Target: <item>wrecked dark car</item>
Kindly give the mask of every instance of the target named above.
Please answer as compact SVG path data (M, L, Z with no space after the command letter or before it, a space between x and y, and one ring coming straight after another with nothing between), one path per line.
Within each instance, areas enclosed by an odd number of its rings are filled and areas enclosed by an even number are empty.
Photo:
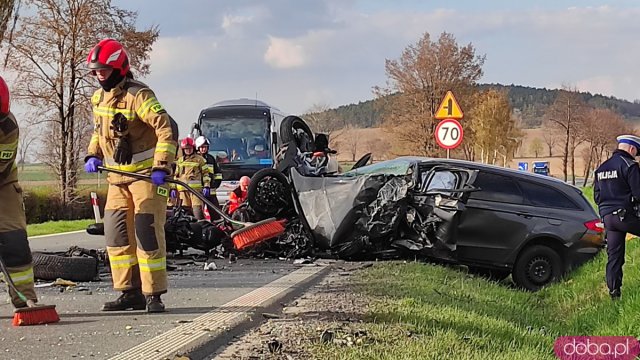
M360 167L342 174L327 174L323 176L304 176L293 166L282 172L267 168L252 179L253 193L250 188L249 201L252 206L266 215L285 217L303 224L317 249L327 251L346 259L401 256L420 256L468 266L470 271L501 280L511 274L515 284L529 290L537 290L595 255L603 246L603 229L597 214L579 189L553 178L467 161L416 157L402 157L397 159Z

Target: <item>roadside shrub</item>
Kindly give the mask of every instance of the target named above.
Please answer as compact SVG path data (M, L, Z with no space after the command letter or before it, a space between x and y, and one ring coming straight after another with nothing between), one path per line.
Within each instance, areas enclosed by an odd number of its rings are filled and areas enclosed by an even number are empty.
M66 207L62 205L60 198L56 192L50 187L42 186L37 186L24 189L24 198L25 210L28 224L40 223L48 221L90 219L94 217L90 196L90 191L95 191L98 195L101 214L103 214L107 191L107 187L102 187L96 190L83 189L78 192L80 197L78 201Z

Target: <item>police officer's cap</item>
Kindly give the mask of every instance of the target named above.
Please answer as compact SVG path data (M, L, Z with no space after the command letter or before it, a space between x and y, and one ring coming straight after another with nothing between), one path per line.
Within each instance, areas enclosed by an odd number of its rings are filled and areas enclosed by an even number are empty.
M617 137L617 142L619 143L623 143L632 145L637 148L640 152L640 137L633 135L621 135Z

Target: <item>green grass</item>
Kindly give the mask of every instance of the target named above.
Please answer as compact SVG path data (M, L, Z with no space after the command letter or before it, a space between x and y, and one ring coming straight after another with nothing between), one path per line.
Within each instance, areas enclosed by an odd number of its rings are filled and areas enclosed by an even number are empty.
M60 233L79 230L84 230L90 224L94 223L96 221L92 219L90 220L81 220L59 221L53 221L37 224L28 224L27 229L28 236L33 236L51 234Z
M55 175L51 169L45 165L39 164L29 164L24 166L24 168L18 165L18 175L19 181L23 182L52 181L56 181L57 179ZM79 179L96 179L97 175L85 173L81 168L78 173ZM101 178L106 178L106 174L101 174Z
M544 359L556 359L552 349L555 339L562 335L640 335L640 259L640 240L636 239L628 243L625 282L622 301L611 303L604 282L606 254L602 253L592 261L571 274L563 281L547 287L536 293L529 293L513 288L509 279L499 284L470 275L463 270L430 264L393 262L378 265L364 271L356 280L355 291L373 297L370 310L363 324L357 324L356 328L366 330L368 339L364 345L348 347L316 344L311 350L315 358L324 359Z

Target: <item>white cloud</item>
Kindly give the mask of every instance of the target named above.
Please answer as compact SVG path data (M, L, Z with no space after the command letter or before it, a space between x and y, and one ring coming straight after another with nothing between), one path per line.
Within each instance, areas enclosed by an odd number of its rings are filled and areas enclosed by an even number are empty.
M208 60L214 57L218 48L218 44L215 38L209 37L160 37L154 45L150 56L152 75L156 77L169 76L173 76L177 70L188 68L192 69L199 68L203 68Z
M335 106L372 98L371 87L385 83L385 59L396 59L407 46L415 43L425 31L435 40L442 31L452 32L461 44L473 43L478 54L487 54L482 81L540 87L566 83L576 85L582 90L633 100L640 97L640 73L636 72L640 51L636 37L640 30L640 8L584 7L544 9L543 5L530 9L524 4L505 10L474 10L444 9L407 11L395 10L390 7L366 13L350 4L354 2L331 1L330 10L326 10L319 0L310 5L306 2L277 0L267 5L252 0L229 1L212 23L198 22L197 31L181 29L173 38L161 34L152 54L152 72L149 83L184 129L197 116L200 109L217 101L239 97L260 98L287 112L298 113L305 111L315 103L329 103ZM209 2L202 1L200 12L213 11Z
M285 39L273 37L270 37L269 41L269 45L264 55L264 59L266 63L275 68L281 69L285 69L301 67L305 64L305 56L303 47L293 41Z
M249 16L241 16L225 15L223 18L222 24L222 28L227 31L228 31L233 27L237 25L241 25L250 22L253 18Z

